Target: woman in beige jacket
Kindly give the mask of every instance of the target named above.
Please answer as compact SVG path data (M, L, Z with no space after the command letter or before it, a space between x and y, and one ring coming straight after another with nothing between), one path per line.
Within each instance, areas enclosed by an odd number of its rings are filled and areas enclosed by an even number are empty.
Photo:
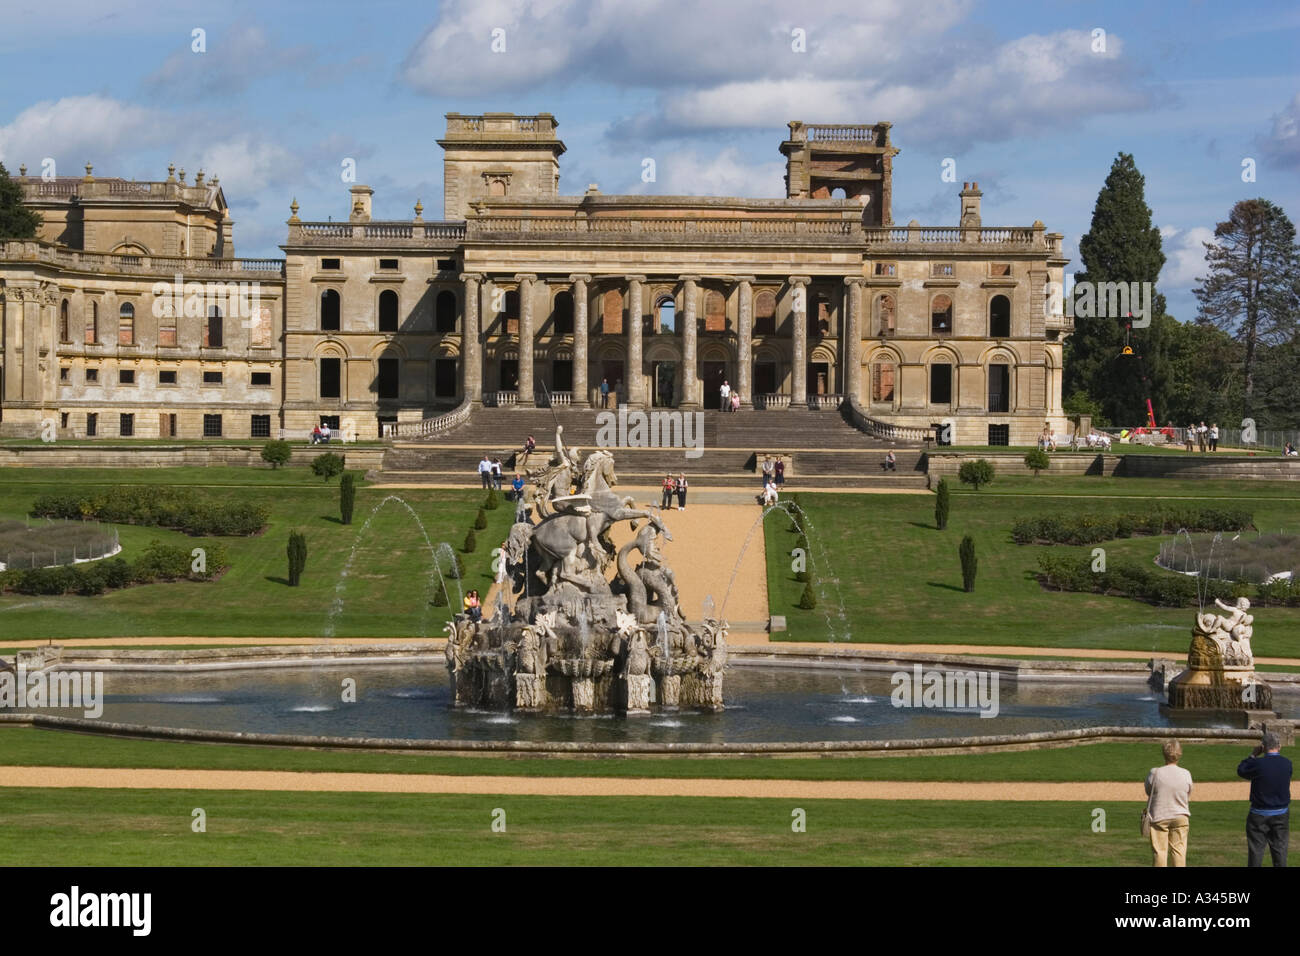
M1145 782L1145 789L1149 796L1150 840L1153 853L1153 866L1162 867L1167 865L1166 856L1171 857L1173 867L1185 867L1190 811L1188 804L1193 782L1190 772L1177 765L1183 750L1177 740L1168 740L1163 745L1164 766L1152 768Z

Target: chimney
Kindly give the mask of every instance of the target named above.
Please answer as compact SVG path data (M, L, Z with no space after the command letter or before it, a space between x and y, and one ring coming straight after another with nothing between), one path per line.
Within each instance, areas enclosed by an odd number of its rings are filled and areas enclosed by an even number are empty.
M964 228L981 228L981 201L982 193L979 188L977 181L963 183L963 188L960 193L960 214L959 225Z
M373 188L365 185L355 185L350 188L351 199L350 210L350 222L368 222L371 218Z

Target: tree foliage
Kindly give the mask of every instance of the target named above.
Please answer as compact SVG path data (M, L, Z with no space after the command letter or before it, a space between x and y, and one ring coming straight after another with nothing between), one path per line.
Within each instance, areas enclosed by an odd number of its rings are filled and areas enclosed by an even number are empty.
M18 182L11 178L3 163L0 163L0 239L35 239L42 220L40 215L24 206L22 198L22 188Z

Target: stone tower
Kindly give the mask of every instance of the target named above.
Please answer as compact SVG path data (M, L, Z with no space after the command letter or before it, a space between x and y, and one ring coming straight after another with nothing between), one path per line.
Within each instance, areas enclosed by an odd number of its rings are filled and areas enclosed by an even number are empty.
M890 144L890 123L854 125L811 125L798 121L789 122L790 136L780 147L787 160L786 184L788 199L833 199L836 189L843 189L845 198L857 200L864 205L864 223L868 226L886 226L892 224L892 158L900 151Z
M557 123L550 113L526 116L509 113L488 113L477 116L447 113L446 137L437 141L444 151L444 219L462 220L468 217L471 202L496 196L531 199L552 197L558 195L559 157L567 148L555 135Z

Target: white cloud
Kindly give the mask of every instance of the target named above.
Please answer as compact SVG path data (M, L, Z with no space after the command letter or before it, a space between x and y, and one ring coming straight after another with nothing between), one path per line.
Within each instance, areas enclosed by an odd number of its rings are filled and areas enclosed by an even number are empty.
M1259 147L1264 155L1283 168L1300 169L1300 93L1297 93L1286 107L1273 117L1273 126L1269 135L1258 139Z
M1158 280L1158 285L1163 288L1189 290L1197 284L1198 279L1207 273L1204 243L1214 239L1214 228L1199 226L1184 230L1168 225L1159 227L1166 260Z
M157 70L143 80L145 87L172 96L226 96L241 92L255 80L284 71L301 74L310 70L316 61L315 53L308 46L287 46L274 40L259 26L249 25L219 33L211 31L205 38L206 52L193 52L186 35L185 47L168 57Z
M656 182L647 184L639 181L640 165L633 172L637 178L625 191L632 194L733 196L777 198L784 195L784 166L782 162L750 163L744 161L742 152L737 147L728 147L718 152L702 155L694 150L674 149L652 157L655 161ZM604 192L624 193L622 185L616 181L601 184Z
M45 156L54 158L58 175L81 174L81 165L88 160L100 168L102 175L113 175L104 162L124 152L157 145L175 138L173 121L163 112L93 94L37 103L24 110L8 124L0 128L0 159L13 167L25 162L36 175Z

